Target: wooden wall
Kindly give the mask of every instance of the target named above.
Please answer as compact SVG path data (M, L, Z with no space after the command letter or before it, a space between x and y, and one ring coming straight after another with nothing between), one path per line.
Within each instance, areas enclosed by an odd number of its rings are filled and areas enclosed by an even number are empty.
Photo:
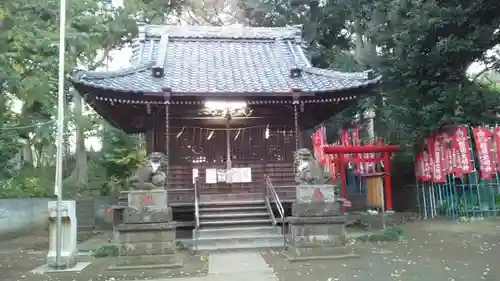
M216 168L225 169L224 165L194 165L190 166L184 165L170 166L169 189L173 194L178 194L175 196L169 196L174 202L185 203L195 199L192 194L194 186L192 182L192 170L195 168L199 169L200 185L200 195L215 194L239 194L260 193L265 194L266 190L265 175L269 175L279 195L281 200L294 199L289 197L295 195L294 166L292 162L277 162L273 163L234 163L233 167L250 167L252 170L252 183L227 183L205 184L205 169L210 168Z

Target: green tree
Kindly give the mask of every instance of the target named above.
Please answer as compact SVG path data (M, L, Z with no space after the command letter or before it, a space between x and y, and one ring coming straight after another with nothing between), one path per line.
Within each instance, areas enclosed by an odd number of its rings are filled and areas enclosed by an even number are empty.
M9 95L22 102L22 111L20 115L13 114L8 103L4 99L0 100L0 107L2 114L0 118L0 127L23 127L24 129L10 130L8 135L3 129L0 144L0 159L3 164L20 150L18 141L21 136L26 140L25 150L27 154L23 157L34 170L28 174L22 170L10 175L9 186L24 186L23 182L32 182L25 186L33 186L31 177L45 177L49 180L45 189L51 191L53 184L53 171L49 173L42 171L46 168L53 169L55 152L53 123L49 123L55 118L58 74L59 15L59 1L52 0L46 1L23 0L15 2L1 2L0 7L0 72L1 97ZM165 18L172 11L181 7L182 0L168 5L162 4L163 10L155 7L158 3L153 1L131 0L123 7L113 7L110 0L83 1L77 0L68 2L66 34L66 72L69 76L72 70L77 67L93 70L103 65L109 56L110 51L124 47L137 35L137 20L145 14L137 7L142 7L151 12L155 11ZM72 172L65 169L64 174L70 174L66 183L76 185L80 189L88 184L87 154L84 141L90 129L95 129L97 123L95 116L87 117L82 115L83 102L80 96L74 94L68 82L65 90L67 128L76 130L76 153L74 158L66 147L66 157L69 162L65 167L73 167ZM29 194L29 188L15 189L23 194ZM75 159L76 165L71 165L71 159ZM65 143L69 147L68 134ZM41 128L38 124L49 124ZM18 182L12 185L13 180Z

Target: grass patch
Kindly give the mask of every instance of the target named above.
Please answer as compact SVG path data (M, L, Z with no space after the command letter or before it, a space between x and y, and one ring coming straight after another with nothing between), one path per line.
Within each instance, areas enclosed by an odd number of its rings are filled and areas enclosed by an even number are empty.
M400 237L404 234L404 232L402 228L395 226L397 227L391 227L379 232L364 235L357 238L358 241L366 242L370 242L399 241Z
M182 241L177 240L176 242L176 246L177 250L181 251L186 250L190 249L189 248L188 246L181 242Z
M94 251L93 250L92 256L96 258L109 257L117 257L119 254L119 250L118 246L114 245L105 245L101 247Z

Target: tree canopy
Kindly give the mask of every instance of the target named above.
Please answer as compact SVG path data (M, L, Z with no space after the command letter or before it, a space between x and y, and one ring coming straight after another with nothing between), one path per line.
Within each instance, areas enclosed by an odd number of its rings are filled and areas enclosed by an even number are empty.
M466 73L472 63L481 61L494 70L498 69L499 57L487 52L500 43L500 2L485 0L475 1L416 1L398 0L316 1L244 0L240 6L251 25L302 25L313 64L321 67L328 66L346 71L372 69L383 75L382 92L378 98L365 101L346 110L349 114L342 114L338 117L344 122L352 120L352 115L372 106L377 112L378 133L410 146L427 133L448 124L465 123L475 124L496 122L499 103L498 90L482 83Z

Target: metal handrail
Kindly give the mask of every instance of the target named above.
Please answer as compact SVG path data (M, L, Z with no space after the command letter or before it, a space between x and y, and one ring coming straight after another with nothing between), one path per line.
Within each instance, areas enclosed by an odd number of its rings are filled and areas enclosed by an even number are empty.
M266 180L266 193L265 200L266 206L268 210L270 216L274 227L275 225L276 227L277 223L276 218L270 202L270 193L268 185Z
M195 177L194 180L194 191L195 219L195 228L193 238L194 247L194 251L197 252L198 248L198 240L200 223L199 218L199 189L198 191L199 180L198 182L199 177Z
M198 229L199 229L200 224L199 219L199 198L198 181L198 177L195 177L194 182L194 193L195 217L196 223L195 228Z
M281 218L282 226L281 231L282 229L282 233L284 245L286 244L285 234L285 230L284 227L285 221L284 217L285 215L283 206L275 189L269 176L265 175L266 181L266 203L270 212L271 217L273 220L274 227L277 224L275 216L270 203L270 197L273 197L273 199L276 205L278 211Z

